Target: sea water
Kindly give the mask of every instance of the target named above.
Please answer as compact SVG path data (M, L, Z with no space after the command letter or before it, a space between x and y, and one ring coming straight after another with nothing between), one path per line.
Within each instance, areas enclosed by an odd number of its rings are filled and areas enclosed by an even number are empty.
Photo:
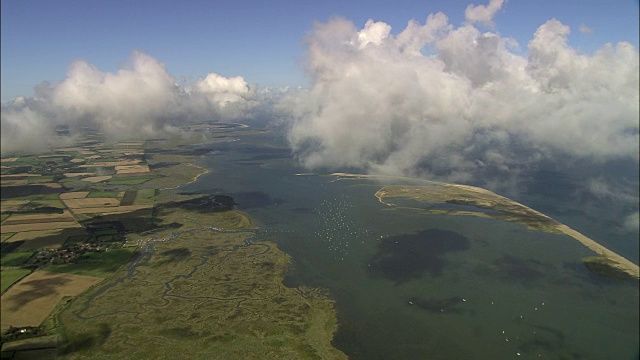
M595 254L570 237L529 230L520 225L491 219L424 214L414 210L395 210L377 200L374 194L382 185L370 180L339 180L333 176L304 174L307 170L298 167L286 148L277 146L277 137L273 134L239 136L239 141L209 145L213 152L200 158L200 163L212 171L182 190L230 195L235 199L238 209L249 214L260 229L258 236L275 242L292 257L293 263L285 282L287 286L307 285L325 288L336 301L339 325L333 344L354 359L506 359L511 358L638 359L638 282L604 279L589 273L581 262L581 258Z

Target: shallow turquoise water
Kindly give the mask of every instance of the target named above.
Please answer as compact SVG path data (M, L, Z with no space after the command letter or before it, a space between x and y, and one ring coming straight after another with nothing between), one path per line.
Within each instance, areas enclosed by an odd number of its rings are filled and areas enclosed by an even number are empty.
M271 135L250 135L237 142L211 145L217 152L201 158L201 163L213 171L183 190L226 194L235 197L239 209L249 214L262 229L259 236L278 242L279 246L293 257L294 266L287 278L288 285L299 283L327 288L336 300L340 325L334 344L354 359L502 359L507 358L638 359L638 283L634 281L613 281L595 277L585 269L579 260L593 253L569 237L528 230L519 225L495 220L468 217L428 216L409 210L394 211L377 201L374 194L381 186L371 181L338 180L330 176L295 176L307 171L297 167L286 150L270 147Z

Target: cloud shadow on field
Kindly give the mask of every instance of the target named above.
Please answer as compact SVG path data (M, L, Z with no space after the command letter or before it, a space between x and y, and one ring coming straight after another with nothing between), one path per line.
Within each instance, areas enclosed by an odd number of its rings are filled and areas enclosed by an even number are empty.
M23 283L25 285L29 285L29 289L12 296L7 299L12 305L9 310L18 311L31 302L37 299L53 295L57 293L56 288L63 286L72 280L60 277L52 278L32 280Z

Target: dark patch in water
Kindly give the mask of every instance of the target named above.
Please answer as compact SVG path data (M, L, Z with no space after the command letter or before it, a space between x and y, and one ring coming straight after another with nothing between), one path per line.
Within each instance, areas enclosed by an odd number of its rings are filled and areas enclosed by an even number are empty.
M419 298L415 297L410 299L408 303L410 306L414 306L422 310L426 311L430 313L441 313L446 314L461 313L464 311L458 306L464 301L462 297L454 296L455 297L443 298Z
M564 262L562 268L567 272L571 272L571 275L579 278L582 280L587 281L595 285L602 286L610 286L615 285L619 283L621 279L612 279L598 275L592 272L587 268L583 262L579 261L575 261L573 262ZM630 284L637 283L637 280L630 278L632 279L627 279Z
M262 164L264 162L259 161L247 160L238 160L233 162L241 166L258 166Z
M315 209L311 208L303 207L300 207L290 210L294 212L301 213L310 214L314 212Z
M287 269L282 281L283 285L284 285L289 288L296 288L301 285L300 284L300 280L297 274L296 268L295 267L290 265Z
M181 195L203 195L203 192L197 191L183 191L176 194ZM207 188L207 192L210 193L222 193L223 191L223 189L219 188Z
M280 205L286 201L282 199L274 199L268 194L264 192L258 191L249 191L247 192L240 192L231 194L241 209L259 208L277 205Z
M380 354L376 351L375 346L366 342L368 328L366 322L351 321L344 317L339 324L339 329L335 335L331 343L333 346L341 350L348 355L350 359L363 359L372 360L385 359L384 355Z
M294 275L289 274L285 275L282 282L285 287L289 288L296 288L301 285L300 284L299 279Z
M179 146L179 149L146 149L145 151L150 154L157 153L161 153L181 155L195 156L199 156L209 154L213 151L209 148L191 148L184 146Z
M477 272L482 274L496 276L499 278L520 283L524 285L530 285L546 276L546 271L549 265L533 259L525 259L510 255L505 255L495 260L491 266L484 268L479 268Z
M532 324L528 323L528 325L535 330L531 332L536 335L534 335L532 340L524 341L518 346L518 351L524 354L539 354L541 353L556 354L558 359L584 359L591 358L575 351L568 346L565 341L565 336L563 332L554 328L546 326Z
M262 160L279 158L291 156L291 150L288 148L283 148L263 146L244 146L238 151L245 154L249 154L253 155L251 159L260 159Z
M428 229L417 233L401 235L384 239L379 245L378 251L370 260L368 270L370 276L382 276L393 281L398 285L411 280L420 278L426 271L435 276L441 275L447 263L444 255L450 252L456 252L468 250L471 242L465 237L454 232L436 229Z
M285 158L290 158L291 154L289 150L286 150L282 151L272 151L271 153L267 154L261 154L253 156L245 160L247 160L261 162L263 162L269 160L281 159Z

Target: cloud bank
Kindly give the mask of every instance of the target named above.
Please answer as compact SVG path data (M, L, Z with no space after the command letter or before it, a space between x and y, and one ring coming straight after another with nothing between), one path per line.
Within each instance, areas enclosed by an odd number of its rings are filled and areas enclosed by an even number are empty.
M288 139L297 157L309 168L356 168L373 173L398 174L414 176L444 177L452 181L467 181L478 172L512 174L529 164L547 160L585 159L600 162L616 159L638 160L639 75L638 50L630 43L607 44L593 54L580 53L568 45L569 27L554 19L541 25L530 40L523 56L516 41L495 32L481 32L473 23L489 24L503 4L501 0L492 0L488 6L469 6L465 12L467 23L455 28L443 13L430 14L423 25L413 20L400 33L392 34L389 24L370 20L359 30L349 21L339 18L315 26L307 39L306 67L313 84L309 90L285 98L278 106L291 120Z
M104 72L84 61L75 61L69 68L66 78L58 84L44 83L37 86L35 96L28 98L19 97L7 104L2 104L1 127L1 148L2 154L23 150L27 151L44 150L54 139L55 127L63 125L76 128L82 126L91 126L116 139L131 137L139 138L151 136L189 119L203 119L225 120L240 116L255 105L254 97L255 91L242 77L225 78L214 73L208 74L188 87L180 87L174 78L158 60L137 50L131 54L128 65L114 73Z

